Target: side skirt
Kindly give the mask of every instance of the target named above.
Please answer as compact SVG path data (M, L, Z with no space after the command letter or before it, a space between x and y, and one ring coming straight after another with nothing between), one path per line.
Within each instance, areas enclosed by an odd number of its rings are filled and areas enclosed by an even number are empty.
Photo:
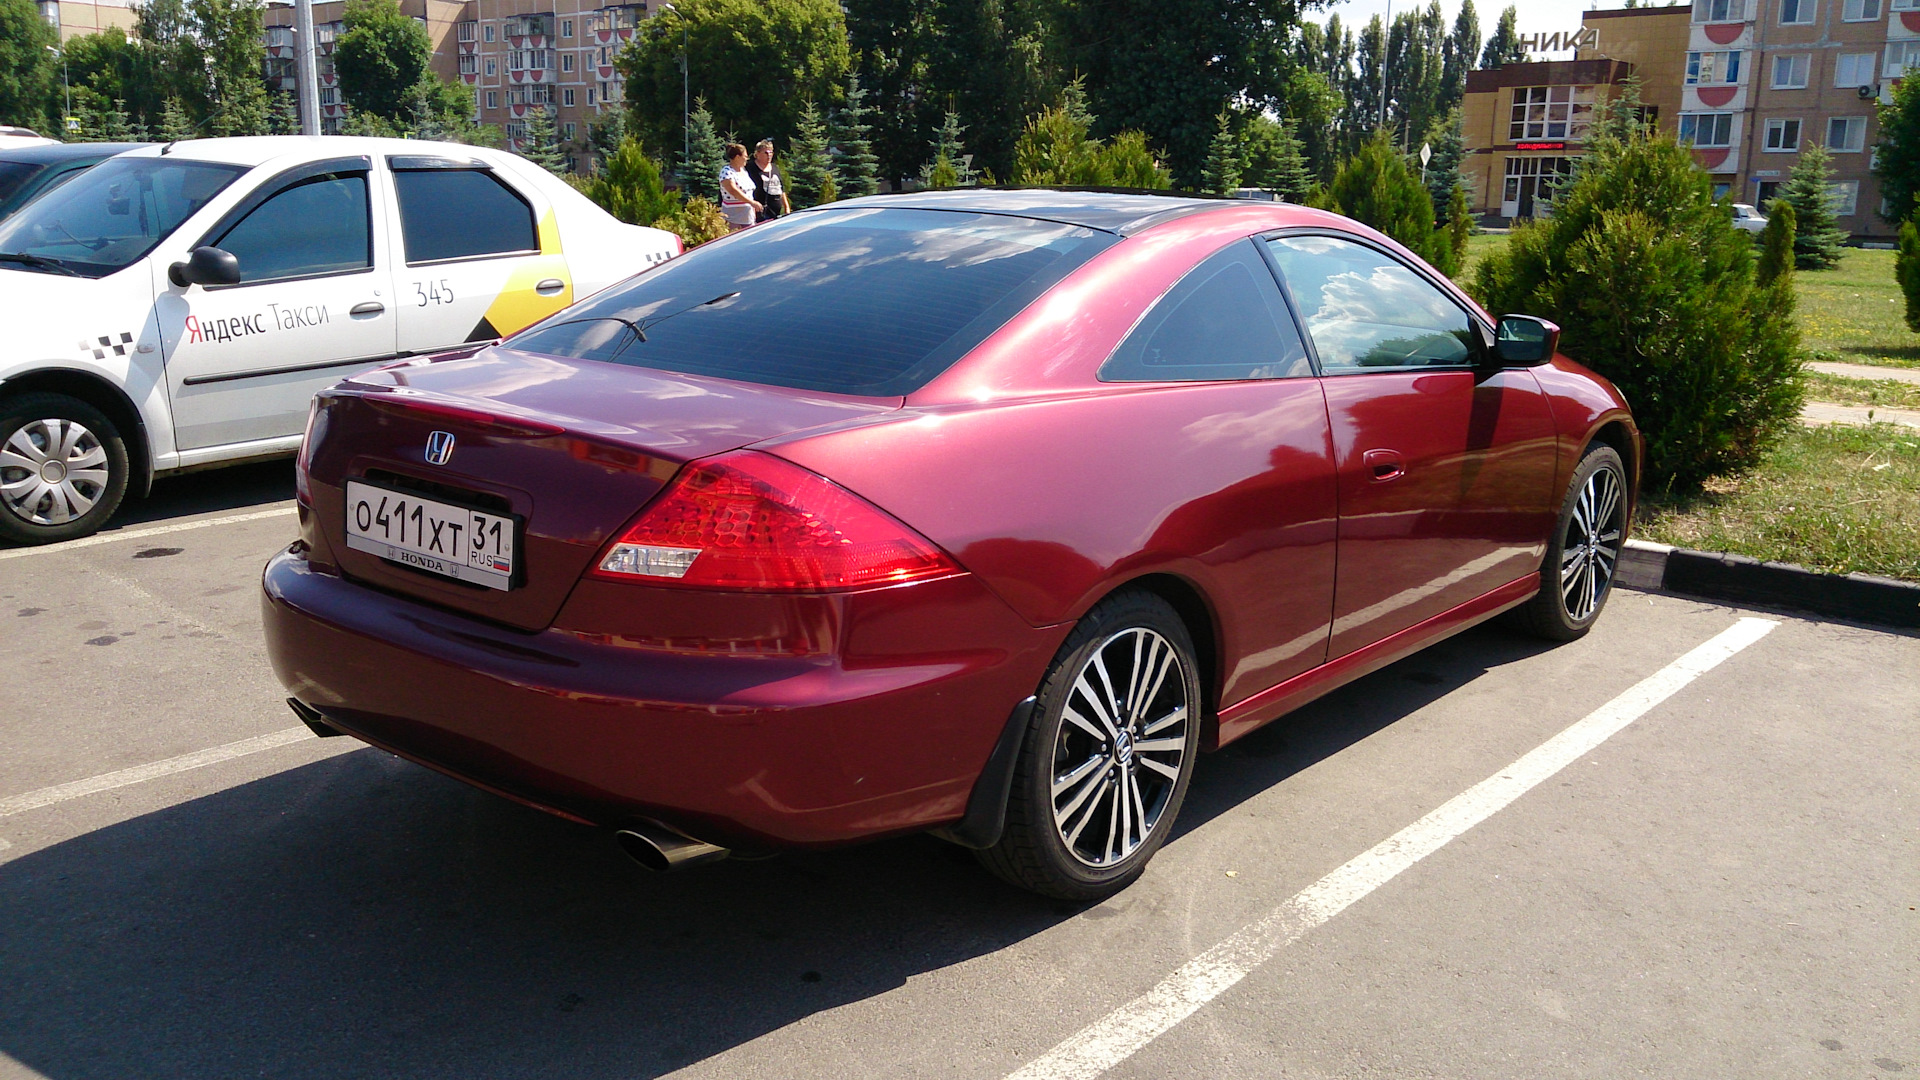
M1214 740L1204 749L1217 749L1334 690L1401 659L1438 640L1485 621L1534 597L1542 579L1536 571L1379 641L1331 661L1221 710Z

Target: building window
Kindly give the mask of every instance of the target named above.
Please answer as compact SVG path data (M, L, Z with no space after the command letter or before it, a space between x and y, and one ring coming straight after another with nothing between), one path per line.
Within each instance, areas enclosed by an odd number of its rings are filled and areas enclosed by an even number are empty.
M1896 79L1903 78L1907 72L1920 68L1920 40L1907 40L1905 41L1890 41L1887 46L1886 59L1882 77L1888 79Z
M1891 0L1890 6L1890 10L1895 11L1920 11L1920 0Z
M563 19L561 22L561 36L564 38L572 38L574 35L574 20L570 19Z
M552 99L552 91L550 86L534 86L526 89L526 103L530 105L550 106Z
M576 140L577 126L575 122L567 122L562 125L562 135L565 140L570 142Z
M1769 203L1778 197L1781 184L1777 181L1756 181L1757 188L1755 205L1764 211Z
M1834 86L1839 87L1855 87L1872 83L1877 53L1860 53L1858 54L1842 54L1838 57Z
M521 143L526 137L526 127L524 123L509 122L504 125L505 136L510 143Z
M318 89L318 103L323 106L331 106L338 103L338 92L336 87L324 86Z
M493 110L498 108L498 91L490 90L485 92L485 107L489 110Z
M497 63L496 59L490 57L485 60L485 74L489 77L493 77L497 75Z
M586 104L591 107L596 105L597 101L597 93L595 88L587 88L587 99Z
M491 43L496 40L495 35L495 27L491 24L484 26L484 42Z
M1730 195L1732 187L1732 182L1714 182L1712 189L1712 199L1717 202L1725 199Z
M1843 21L1872 21L1880 18L1880 0L1844 0L1843 9Z
M1701 148L1722 148L1731 146L1733 113L1728 112L1714 113L1682 113L1679 118L1679 139Z
M1773 57L1773 75L1771 85L1773 89L1804 89L1808 84L1810 58L1808 54L1784 54Z
M563 100L562 102L565 107L574 107L576 103L575 96L575 90L572 88L567 88L563 90Z
M574 71L575 59L573 53L563 53L561 56L561 71L569 73Z
M1537 139L1560 139L1583 140L1587 133L1593 116L1593 87L1589 86L1517 87L1512 92L1509 131L1509 141Z
M476 74L479 59L476 54L468 53L458 55L458 70L460 74L467 75Z
M528 49L513 49L508 51L508 71L541 70L552 68L551 50L530 48Z
M1844 181L1830 185L1836 216L1852 216L1856 214L1859 190L1859 181Z
M1829 119L1827 134L1827 146L1831 151L1857 153L1864 151L1864 139L1866 127L1866 117L1834 117Z
M1766 121L1765 141L1764 146L1765 150L1775 152L1790 152L1799 150L1801 122L1798 118L1771 118Z
M1687 57L1687 72L1685 81L1687 85L1738 83L1740 75L1741 50L1720 52L1688 52Z
M1697 23L1745 21L1745 0L1699 0L1692 5L1693 21Z
M471 21L464 21L457 24L457 41L469 43L476 41L476 23Z
M1817 0L1780 0L1780 24L1785 25L1805 25L1814 23Z

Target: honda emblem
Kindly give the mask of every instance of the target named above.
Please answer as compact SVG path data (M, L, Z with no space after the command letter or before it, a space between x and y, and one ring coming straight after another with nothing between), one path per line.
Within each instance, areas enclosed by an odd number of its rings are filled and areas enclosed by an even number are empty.
M452 434L444 431L434 431L429 434L424 453L424 459L429 464L440 466L447 464L455 448L455 439Z

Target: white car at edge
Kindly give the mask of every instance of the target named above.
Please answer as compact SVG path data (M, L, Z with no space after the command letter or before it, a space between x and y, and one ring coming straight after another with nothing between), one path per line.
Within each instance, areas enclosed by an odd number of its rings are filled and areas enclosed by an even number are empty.
M463 145L392 139L281 136L200 140L138 150L110 159L0 223L0 312L10 330L0 347L0 542L43 543L86 535L102 526L126 494L144 495L155 475L292 453L298 447L313 392L367 367L498 338L682 251L673 233L621 223L557 178L515 154Z

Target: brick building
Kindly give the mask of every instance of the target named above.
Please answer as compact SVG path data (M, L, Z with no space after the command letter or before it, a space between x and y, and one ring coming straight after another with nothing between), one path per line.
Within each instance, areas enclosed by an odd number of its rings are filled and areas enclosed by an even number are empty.
M650 11L649 2L607 5L590 0L400 0L402 11L425 24L433 45L433 70L445 79L462 81L475 91L477 121L502 126L511 149L520 149L532 110L544 109L552 116L564 150L579 164L586 164L588 130L608 109L624 107L624 81L612 61ZM322 121L327 131L335 130L344 111L331 61L332 44L339 31L343 2L314 3ZM271 7L267 13L268 72L271 85L292 92L296 87L292 9Z

